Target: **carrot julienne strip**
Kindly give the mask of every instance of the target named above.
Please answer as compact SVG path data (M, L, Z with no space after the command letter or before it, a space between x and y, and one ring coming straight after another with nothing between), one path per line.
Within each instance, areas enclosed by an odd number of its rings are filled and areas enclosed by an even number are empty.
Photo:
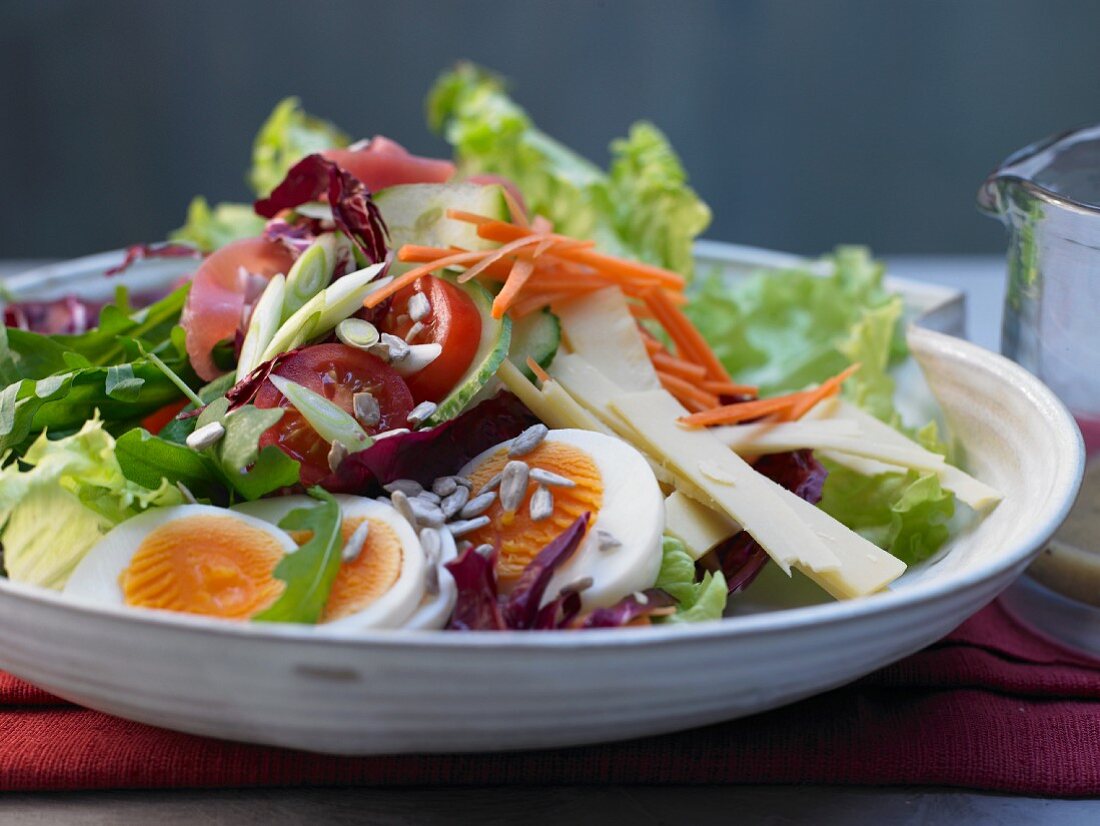
M539 381L544 384L550 381L551 377L546 372L541 365L536 362L533 357L528 356L526 360L526 364Z
M702 427L719 424L735 424L759 418L765 415L788 410L792 404L790 397L784 396L721 406L703 412L680 418L679 422L692 427Z
M493 301L491 313L494 318L501 318L511 305L517 301L521 291L533 272L536 264L532 261L521 259L516 259L509 275L502 288Z
M654 290L646 295L646 301L661 324L677 346L678 355L682 358L702 365L710 378L720 381L729 381L730 377L703 337L681 310L669 301L667 293L662 290Z
M651 354L650 358L655 368L659 371L690 381L697 382L701 390L716 397L716 404L718 392L708 386L709 382L703 381L706 373L705 369L699 365L682 360L665 352L658 351Z
M718 395L742 395L757 396L759 391L758 387L750 385L744 385L728 382L705 380L702 384L703 389Z
M661 370L657 370L657 376L663 387L679 399L691 399L708 408L716 407L719 401L716 395L705 392L689 381Z
M383 301L421 277L439 269L455 265L465 264L482 259L486 253L482 251L458 253L440 258L413 269L399 276L387 285L368 295L364 301L364 306L368 308L375 307Z
M822 400L836 394L844 381L860 369L861 363L856 363L851 365L843 371L821 383L818 387L804 392L803 397L793 405L788 413L790 420L798 420Z

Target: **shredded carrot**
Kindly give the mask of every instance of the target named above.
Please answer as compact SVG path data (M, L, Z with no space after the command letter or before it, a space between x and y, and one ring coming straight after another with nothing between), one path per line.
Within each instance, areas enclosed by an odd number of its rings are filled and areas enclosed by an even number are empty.
M480 261L469 268L459 276L458 281L462 283L470 281L492 264L503 259L510 254L516 252L522 247L535 245L539 243L542 236L530 235L490 251L482 251Z
M375 307L383 301L418 279L436 270L451 266L471 263L484 258L485 252L463 252L440 258L413 269L395 278L392 282L368 295L364 301L364 306L368 308Z
M493 301L491 314L496 319L502 318L511 305L515 303L523 287L530 277L535 267L533 261L518 259L514 263L510 275Z
M665 352L665 349L661 343L650 335L643 335L643 342L647 351L651 356L656 353Z
M860 369L861 363L856 363L851 365L843 371L821 383L818 387L804 392L803 397L792 406L788 414L790 420L798 420L822 400L836 394L844 381Z
M536 362L532 356L527 356L526 363L527 366L540 382L545 383L551 380L551 378L546 372L541 365Z
M504 199L509 211L512 222L519 226L526 227L530 225L525 209L518 199L510 190L507 186L502 186L501 188Z
M709 409L715 407L719 401L716 395L704 391L689 381L667 372L657 370L657 376L663 387L679 399L692 399Z
M628 307L633 317L642 320L654 320L654 316L651 310L644 304L630 303Z
M668 300L668 293L663 290L654 290L646 295L646 300L657 319L676 345L680 358L702 365L711 379L729 382L730 378L721 362L713 352L703 337L682 311Z
M494 219L461 210L449 209L445 211L446 217L456 220L477 225L498 222Z
M716 397L716 405L718 392L708 387L708 382L703 381L706 372L704 368L696 364L682 360L665 352L658 351L650 354L651 361L657 370L686 380L696 382L701 390Z
M702 388L718 395L745 395L754 397L758 395L758 387L750 385L742 385L731 382L723 382L710 380L702 381Z

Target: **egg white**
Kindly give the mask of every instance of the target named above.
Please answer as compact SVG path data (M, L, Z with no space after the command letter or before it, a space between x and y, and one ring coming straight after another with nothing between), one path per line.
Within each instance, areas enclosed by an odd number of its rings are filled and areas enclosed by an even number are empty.
M360 611L340 619L318 625L324 632L353 633L360 630L402 627L419 608L425 595L426 559L416 534L407 521L391 506L368 498L349 495L335 495L344 518L354 519L359 518L381 521L394 531L402 547L402 567L396 581L388 591ZM258 500L233 506L231 510L275 525L293 509L315 505L317 500L301 495Z
M561 588L587 577L592 577L593 585L581 593L583 611L610 606L632 593L652 587L660 570L661 558L661 542L664 526L664 499L657 481L645 458L634 448L623 440L601 433L576 429L550 430L546 441L568 444L590 455L600 474L603 490L600 512L592 515L588 533L573 556L554 573L542 601L543 605L556 598ZM499 444L471 460L460 473L467 476L480 464L501 450ZM600 530L606 531L621 543L619 547L606 551L599 550L597 537Z
M292 552L298 547L287 533L260 519L214 506L192 504L150 509L119 524L92 547L74 570L62 592L64 596L83 601L114 605L125 605L120 579L143 541L154 530L174 520L212 516L233 519L265 532L273 538L285 552Z
M452 533L443 529L440 533L442 540L440 559L436 564L439 588L436 594L426 593L417 609L405 623L404 628L415 630L424 630L441 629L446 625L453 611L457 598L457 586L450 572L443 566L448 562L453 561L457 556L457 548Z

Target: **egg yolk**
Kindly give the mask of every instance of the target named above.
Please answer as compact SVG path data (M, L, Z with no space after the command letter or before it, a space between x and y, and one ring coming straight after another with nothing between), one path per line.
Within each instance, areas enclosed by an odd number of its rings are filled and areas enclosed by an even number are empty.
M284 590L284 583L273 576L273 570L286 553L278 541L267 532L232 517L212 516L193 516L168 522L152 530L140 544L128 567L119 577L125 604L243 621L272 605Z
M343 563L333 584L321 621L328 622L340 619L361 611L388 591L397 581L403 565L403 548L397 533L385 521L370 519L367 538L358 556L352 561ZM345 518L341 526L343 540L345 544L362 522L362 518Z
M594 518L601 508L603 494L602 477L595 462L588 453L568 443L547 440L521 459L531 467L549 470L575 482L575 487L550 487L555 503L550 517L537 521L531 520L529 512L530 499L537 486L531 482L520 506L515 513L506 513L497 499L486 513L490 520L489 524L465 537L476 545L484 543L500 544L497 572L501 590L507 593L518 579L523 570L547 544L557 537L586 512L591 513ZM506 449L502 448L477 467L470 476L475 491L503 469L509 460Z

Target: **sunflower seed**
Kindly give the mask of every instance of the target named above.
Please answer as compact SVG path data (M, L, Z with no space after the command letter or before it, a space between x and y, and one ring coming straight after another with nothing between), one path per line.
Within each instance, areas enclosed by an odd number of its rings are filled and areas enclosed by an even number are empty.
M367 348L367 352L385 362L389 363L391 360L391 353L388 345L380 341Z
M512 458L523 456L529 453L539 446L548 433L548 429L545 425L540 423L526 429L514 439L507 454Z
M185 501L189 504L198 504L196 497L184 483L178 481L176 484L177 489L179 490Z
M528 465L524 461L514 460L508 462L503 469L499 495L501 504L506 512L515 512L521 504L527 490L529 473Z
M553 497L549 489L542 485L538 485L530 500L529 509L530 517L532 521L540 521L547 518L552 515L554 507L554 502Z
M478 546L474 549L474 552L485 558L490 558L494 551L493 545L486 543Z
M425 325L418 321L411 325L404 338L407 343L412 343L417 336L425 329Z
M353 396L353 411L355 419L363 426L369 428L377 426L381 417L379 404L371 392L356 392Z
M409 497L414 497L419 495L423 491L423 487L416 481L409 479L397 479L388 484L384 485L383 489L392 494L397 490Z
M486 516L480 516L472 519L453 522L447 525L447 529L449 530L453 537L458 538L477 530L489 524L490 519Z
M408 313L411 320L415 322L420 322L430 313L431 309L430 301L424 293L417 292L412 295L407 304Z
M424 580L425 592L429 595L433 596L439 593L440 588L438 568L434 564L427 567Z
M407 417L407 421L411 426L416 427L421 425L436 412L437 406L434 402L424 401L414 407Z
M560 487L573 488L577 484L572 480L551 471L540 468L532 468L530 472L530 478L534 481L543 485Z
M468 478L460 475L456 475L452 477L458 485L465 487L472 490L473 485L472 481Z
M378 441L400 435L408 434L412 431L408 428L395 428L375 434L372 437L374 441Z
M633 597L635 601L641 605L648 605L649 600L648 596L644 593L639 591L633 593Z
M498 473L490 478L477 492L475 498L495 489L501 484L503 475L502 473Z
M441 497L440 497L432 491L424 490L417 497L434 505L439 505L441 501Z
M354 562L360 555L364 547L369 534L370 524L368 520L364 519L356 528L343 547L341 554L342 561L346 563Z
M408 343L403 339L389 333L381 333L381 344L386 346L389 354L389 360L394 363L400 362L409 355L410 348Z
M604 529L597 529L596 534L597 546L600 551L607 552L618 548L622 546L621 541L608 531Z
M562 596L572 593L580 593L592 587L595 582L591 576L578 579L562 587L558 594Z
M432 487L433 492L442 497L446 497L453 493L457 489L458 483L454 477L449 476L439 478L434 481Z
M391 495L391 504L398 512L403 517L416 529L417 524L417 519L407 495L400 490L394 490Z
M189 448L196 451L202 451L212 446L222 439L226 431L224 425L215 421L198 428L186 437L186 443Z
M394 358L393 363L395 371L401 376L406 377L418 372L436 360L442 352L442 345L437 342L410 345L403 342L408 351L400 359Z
M410 507L418 523L431 527L440 527L444 524L445 520L444 514L438 506L417 497L412 499L407 500Z
M490 491L486 493L481 494L469 500L462 508L459 513L459 516L464 519L468 519L481 515L491 507L496 498L496 491Z
M347 447L341 442L337 440L333 442L327 455L328 465L331 471L335 473L338 469L341 463L346 459L349 454Z
M449 519L457 515L467 503L469 499L469 490L464 487L456 487L455 491L443 499L440 506L445 516Z
M442 540L438 530L434 528L426 527L419 531L419 540L426 556L432 563L437 562L440 556L442 548Z

